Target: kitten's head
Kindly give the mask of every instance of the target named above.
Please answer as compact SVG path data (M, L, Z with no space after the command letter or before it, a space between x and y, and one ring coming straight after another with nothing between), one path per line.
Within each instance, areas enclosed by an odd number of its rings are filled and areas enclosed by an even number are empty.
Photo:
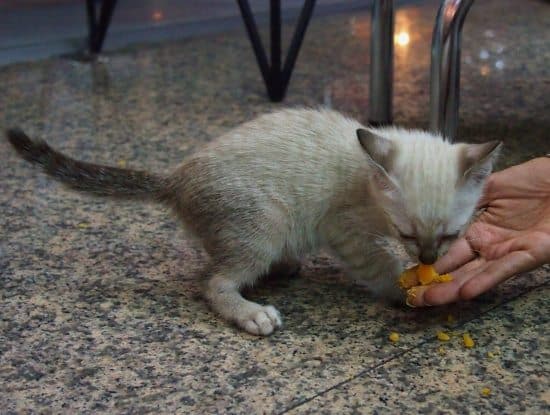
M369 179L379 202L395 231L394 236L399 239L409 254L426 264L430 264L446 252L449 246L466 228L475 210L483 189L485 180L492 170L494 161L502 144L498 140L480 144L448 143L440 137L419 131L410 131L393 128L375 130L358 129L357 133L360 144L369 156L372 174Z

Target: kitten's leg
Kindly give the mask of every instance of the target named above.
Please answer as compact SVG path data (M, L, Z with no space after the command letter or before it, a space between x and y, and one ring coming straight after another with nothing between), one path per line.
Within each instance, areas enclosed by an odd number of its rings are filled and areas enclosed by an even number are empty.
M226 319L235 323L243 329L252 334L259 335L269 335L277 328L283 326L280 315L276 308L270 305L265 306L249 301L242 297L239 291L242 286L252 283L260 274L244 269L239 269L235 267L223 267L217 266L207 283L205 294L207 298L210 302L214 310L220 314Z
M399 288L398 281L396 276L400 275L403 270L402 264L398 261L389 253L386 255L378 254L376 259L368 264L365 269L357 269L352 272L353 277L358 284L365 285L372 293L393 303L403 305L405 298L403 291Z
M329 241L329 245L344 262L347 266L351 275L357 283L365 286L376 295L394 302L403 303L404 296L398 285L398 277L403 270L401 262L384 247L373 238L359 231L352 231L345 234L341 234Z

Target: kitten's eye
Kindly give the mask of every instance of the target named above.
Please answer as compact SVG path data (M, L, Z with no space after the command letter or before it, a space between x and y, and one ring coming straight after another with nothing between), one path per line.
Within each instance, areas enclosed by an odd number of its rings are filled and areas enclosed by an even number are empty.
M406 234L399 232L399 235L401 239L409 241L415 241L416 239L417 238L413 235Z

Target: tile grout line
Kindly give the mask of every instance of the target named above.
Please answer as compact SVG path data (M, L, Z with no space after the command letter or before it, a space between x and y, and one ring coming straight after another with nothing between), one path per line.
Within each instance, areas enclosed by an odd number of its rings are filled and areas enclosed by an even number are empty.
M361 377L370 372L414 350L418 349L432 340L427 339L388 358L384 359L380 362L362 370L349 378L339 382L334 385L315 394L275 414L280 415L289 413L290 411L311 401L318 397L338 388L343 385ZM496 309L526 295L539 288L550 288L550 282L547 282L540 285L536 286L486 310L486 311L477 316L464 321L460 324L452 328L457 329L462 327L468 323L481 318Z

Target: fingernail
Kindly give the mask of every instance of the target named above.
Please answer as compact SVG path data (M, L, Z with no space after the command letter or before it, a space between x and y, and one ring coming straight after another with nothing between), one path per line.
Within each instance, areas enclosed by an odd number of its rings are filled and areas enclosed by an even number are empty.
M417 287L411 287L411 288L407 290L407 294L406 301L405 300L406 305L412 308L416 308L417 306L413 304L413 303L417 296Z

